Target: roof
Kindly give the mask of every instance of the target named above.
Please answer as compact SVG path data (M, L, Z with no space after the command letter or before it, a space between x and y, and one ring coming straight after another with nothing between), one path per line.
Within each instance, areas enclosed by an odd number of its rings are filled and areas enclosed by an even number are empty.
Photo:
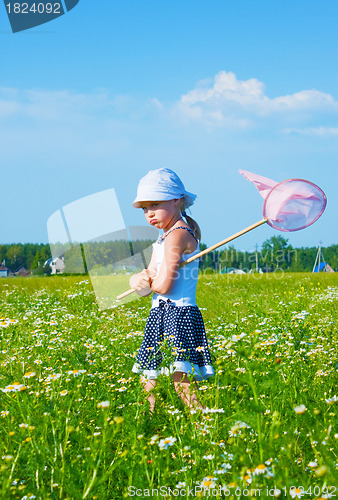
M323 262L319 264L321 265L315 267L313 271L314 272L319 272L325 270L333 272L333 271L329 264L325 262Z
M22 266L20 266L13 274L22 276L26 276L30 274L30 271L25 268Z

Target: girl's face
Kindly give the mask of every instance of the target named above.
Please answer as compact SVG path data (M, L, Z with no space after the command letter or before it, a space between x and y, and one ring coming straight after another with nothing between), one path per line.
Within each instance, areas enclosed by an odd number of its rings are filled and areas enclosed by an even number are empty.
M179 219L180 215L180 202L179 198L174 200L164 201L150 201L140 202L140 205L144 212L147 222L158 229L169 230L174 223Z

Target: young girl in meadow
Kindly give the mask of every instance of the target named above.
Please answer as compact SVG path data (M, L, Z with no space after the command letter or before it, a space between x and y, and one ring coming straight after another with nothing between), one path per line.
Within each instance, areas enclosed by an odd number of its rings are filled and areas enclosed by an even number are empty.
M149 173L139 181L136 199L132 205L136 208L142 208L147 222L156 228L163 230L163 234L153 245L153 252L148 268L130 278L130 284L140 296L146 296L153 292L152 305L145 329L144 338L137 357L137 362L133 367L133 372L141 373L141 380L147 393L151 414L155 406L155 397L152 391L156 384L156 376L169 371L159 367L162 361L161 344L167 341L175 357L171 370L175 389L189 409L204 408L192 389L188 375L193 375L194 379L199 381L207 378L214 374L202 317L195 300L196 288L198 276L198 259L180 268L181 263L199 252L199 242L201 235L198 224L184 211L193 204L196 196L186 191L182 182L175 172L166 168L147 172Z

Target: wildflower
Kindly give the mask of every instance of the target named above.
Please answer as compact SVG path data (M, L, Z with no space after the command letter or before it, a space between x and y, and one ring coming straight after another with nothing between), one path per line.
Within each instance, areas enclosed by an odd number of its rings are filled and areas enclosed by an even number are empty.
M221 466L224 472L228 469L231 469L232 467L232 465L227 463L223 463L222 465L221 463Z
M1 416L4 417L8 415L9 415L9 411L7 410L2 410L0 413Z
M243 478L247 485L250 484L251 484L252 480L252 478L250 474L251 473L247 474L243 477L245 478Z
M61 376L61 374L59 373L57 374L52 374L47 377L46 376L45 382L48 383L55 380L59 379Z
M159 437L157 434L153 436L152 437L149 443L150 444L152 445L156 443L156 442L159 438Z
M206 476L200 484L203 488L208 488L212 487L213 488L216 486L215 481L219 480L218 479L212 476Z
M210 408L206 407L206 408L202 410L202 412L207 414L210 413L225 413L225 410L222 408L216 409L218 408Z
M121 387L116 390L119 392L124 392L128 389L124 386Z
M223 474L227 471L224 469L217 469L219 470L215 470L214 473L215 474Z
M338 396L334 395L336 396L333 396L333 397L329 399L325 399L325 402L328 404L332 404L336 402L338 402Z
M70 370L72 371L68 371L68 375L74 374L72 375L76 376L79 376L81 374L86 373L86 370Z
M308 409L304 406L306 405L301 404L303 405L296 406L294 409L294 410L297 414L301 414L305 412Z
M173 410L168 410L168 413L173 415L178 414L180 414L180 411L177 409Z
M36 375L35 372L29 372L24 374L24 378L30 378L35 376Z
M230 437L235 437L241 435L241 430L240 432L239 428L234 426L229 432Z
M242 423L240 422L236 422L231 428L229 432L229 434L231 437L238 436L241 434L240 428L242 427L246 427L245 423L244 426L240 424Z
M212 456L211 454L209 455L205 455L204 454L203 459L208 460L213 460L215 458L213 454Z
M6 393L9 392L16 392L25 390L27 388L22 384L19 383L19 382L15 382L11 385L6 386L4 389L0 389L3 390L1 391Z
M310 463L309 461L308 467L309 467L313 468L318 466L318 465L317 461L311 461Z
M232 335L231 340L232 342L236 342L246 336L246 334L244 333L242 333L238 335Z
M122 424L124 420L125 419L121 416L115 416L114 419L115 423L118 424Z
M63 396L67 395L68 391L66 390L62 390L60 393L61 396Z
M177 482L176 488L185 488L186 484L185 482L179 482L178 484Z
M299 488L290 488L290 490L289 492L291 497L294 498L301 498L303 494L303 490Z
M170 446L174 446L173 445L177 439L171 436L170 437L162 439L159 441L158 445L161 450L166 449Z
M97 404L98 409L99 408L105 408L109 407L110 403L109 401L104 401Z
M254 471L254 475L259 475L265 473L267 470L267 468L265 464L259 464Z
M237 369L236 367L236 371L238 371L240 373L246 373L246 369L242 367L238 367Z
M14 324L18 323L19 320L5 318L1 318L4 320L0 322L0 327L4 327L5 328L9 326L10 324Z

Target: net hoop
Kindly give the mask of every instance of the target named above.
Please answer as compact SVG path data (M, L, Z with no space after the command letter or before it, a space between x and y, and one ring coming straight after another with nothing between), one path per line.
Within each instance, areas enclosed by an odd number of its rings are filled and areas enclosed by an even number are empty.
M327 198L325 194L321 188L317 185L310 181L304 179L298 178L290 178L292 179L287 179L275 185L270 191L266 197L264 201L263 208L263 216L268 224L275 229L286 232L291 232L300 230L308 227L318 220L323 213L326 207L327 203ZM303 226L296 228L289 229L280 227L273 223L270 218L266 215L268 202L273 195L276 189L283 184L288 183L293 181L302 182L308 184L312 186L319 192L322 197L323 201L322 207L320 211L310 222Z

